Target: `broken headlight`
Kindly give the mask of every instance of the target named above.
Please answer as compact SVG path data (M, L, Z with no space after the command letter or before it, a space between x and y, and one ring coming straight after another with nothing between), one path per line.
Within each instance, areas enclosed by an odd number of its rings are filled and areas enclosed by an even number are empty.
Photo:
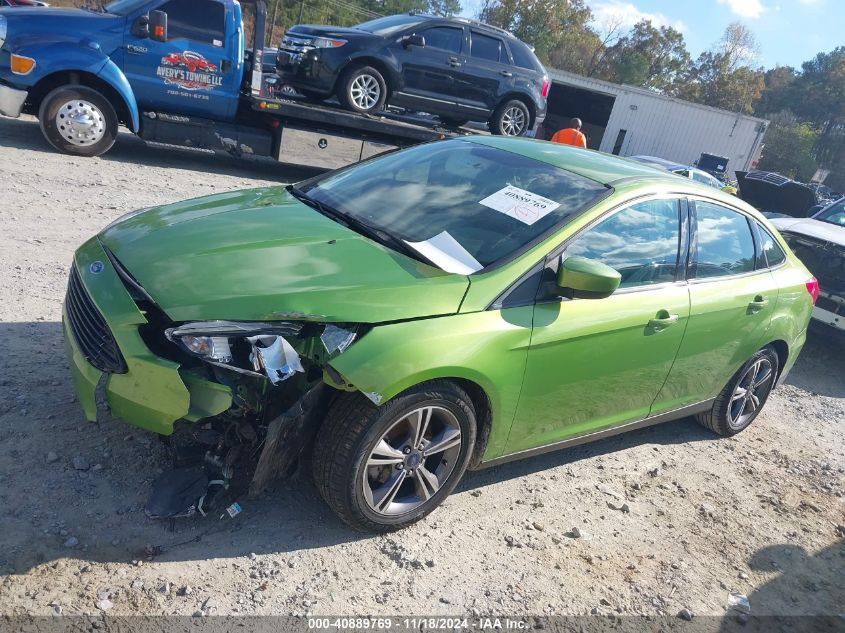
M289 322L275 323L262 323L219 321L209 321L191 323L165 330L167 339L181 346L185 351L210 363L223 366L241 373L267 376L275 385L296 373L304 371L297 353L289 342L283 337L298 335L302 328L302 324ZM239 345L248 346L249 352L243 363L237 364L232 348Z

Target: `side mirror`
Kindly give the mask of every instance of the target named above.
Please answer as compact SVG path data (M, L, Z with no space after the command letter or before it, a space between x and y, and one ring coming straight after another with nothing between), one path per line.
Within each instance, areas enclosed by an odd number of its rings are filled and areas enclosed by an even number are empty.
M408 35L402 38L401 42L404 48L408 48L409 46L424 47L426 46L425 38L421 35L415 34L411 34L413 35Z
M143 39L150 37L149 22L149 15L143 15L138 17L132 27L132 32L133 36Z
M571 256L561 260L557 275L557 284L568 298L599 299L610 296L619 286L621 282L621 273L599 261L577 256Z
M168 39L167 15L164 11L154 10L149 12L149 36L153 41L166 42Z

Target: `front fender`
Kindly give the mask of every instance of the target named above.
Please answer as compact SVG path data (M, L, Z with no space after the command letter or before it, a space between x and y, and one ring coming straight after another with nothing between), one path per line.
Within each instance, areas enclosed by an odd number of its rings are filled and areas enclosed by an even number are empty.
M533 305L499 311L487 311L388 324L377 326L329 363L346 381L378 404L383 404L412 386L435 379L464 379L479 385L488 396L492 410L492 425L484 461L499 456L503 450L513 421L521 388L531 335Z
M16 83L26 80L30 88L46 77L61 72L80 72L94 75L103 80L119 94L127 107L130 116L132 132L137 132L139 127L139 113L137 103L130 84L121 70L100 48L96 43L90 42L86 44L67 42L32 42L16 47L15 53L36 59L36 67L29 76L13 76Z
M138 132L139 128L139 112L134 93L125 75L110 58L100 71L98 76L114 88L125 102L131 118L131 131Z

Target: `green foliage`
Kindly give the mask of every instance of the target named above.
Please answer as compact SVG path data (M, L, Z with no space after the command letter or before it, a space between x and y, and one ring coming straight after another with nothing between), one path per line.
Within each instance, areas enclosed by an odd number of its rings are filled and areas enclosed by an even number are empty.
M633 26L630 32L622 37L606 50L598 75L611 81L644 87L670 94L676 93L687 74L691 60L682 34L671 27L664 26L656 27L648 20L642 20Z
M781 116L772 121L766 134L763 153L758 166L761 170L777 172L793 179L806 182L810 180L818 167L817 163L813 157L819 134L813 127L806 123L797 123L785 116Z

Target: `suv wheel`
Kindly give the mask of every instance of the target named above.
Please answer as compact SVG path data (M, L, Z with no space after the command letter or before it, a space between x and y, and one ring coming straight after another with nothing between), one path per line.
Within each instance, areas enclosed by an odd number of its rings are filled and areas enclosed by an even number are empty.
M402 528L421 519L436 508L454 489L467 467L476 438L476 425L474 409L467 394L452 382L437 380L412 388L380 407L374 406L360 394L344 394L335 401L317 435L312 456L314 481L323 499L340 518L359 531L384 532Z
M378 70L369 66L364 66L350 69L342 76L337 93L338 99L348 109L361 113L372 113L378 111L384 106L387 95L387 89L385 80Z
M748 427L761 411L771 392L778 374L779 362L778 356L774 349L768 346L755 353L731 379L716 399L710 412L700 414L695 417L702 425L720 435L725 437L734 435Z
M499 105L494 112L489 124L489 128L492 134L508 136L524 136L530 127L530 113L525 103L519 100L510 100Z
M112 104L97 91L82 85L65 85L57 88L46 95L41 104L38 117L43 135L53 147L64 153L82 156L99 156L111 148L117 138L118 128L118 119Z

